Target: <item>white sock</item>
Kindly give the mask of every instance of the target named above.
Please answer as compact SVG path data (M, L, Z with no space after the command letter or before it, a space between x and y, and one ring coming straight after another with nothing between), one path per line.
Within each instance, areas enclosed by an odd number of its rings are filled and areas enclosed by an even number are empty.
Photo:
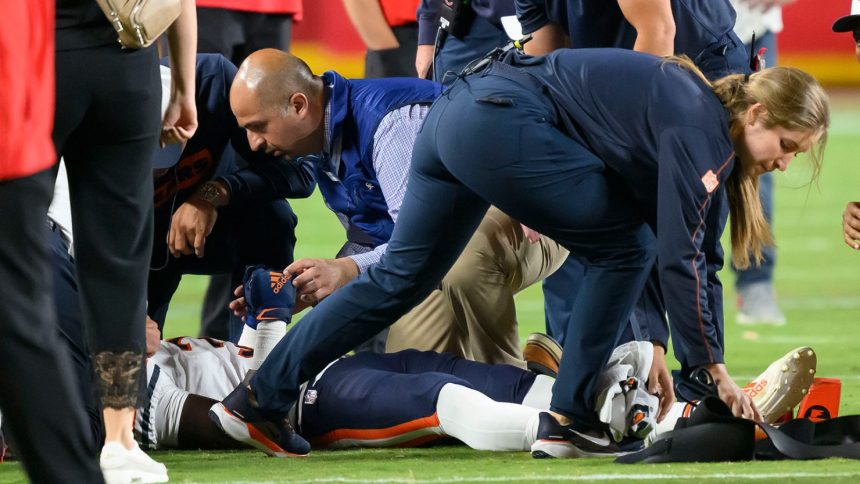
M256 370L260 365L271 352L272 350L284 336L286 331L286 323L282 321L262 321L258 323L256 334L257 340L254 349L254 358L253 365Z
M457 384L449 383L442 387L437 403L437 413L442 431L446 434L457 439L478 450L512 451L522 451L529 450L536 439L540 410L511 403L496 402L478 391Z
M690 403L677 401L670 409L662 422L656 424L654 433L654 437L658 437L665 433L673 430L679 418L689 416L695 408L695 405Z
M257 337L256 333L256 329L252 328L246 324L243 327L243 329L237 344L240 346L242 346L253 349L256 345L256 341Z
M544 375L537 375L536 379L524 398L521 405L546 411L549 410L552 397L552 388L555 382L554 378Z

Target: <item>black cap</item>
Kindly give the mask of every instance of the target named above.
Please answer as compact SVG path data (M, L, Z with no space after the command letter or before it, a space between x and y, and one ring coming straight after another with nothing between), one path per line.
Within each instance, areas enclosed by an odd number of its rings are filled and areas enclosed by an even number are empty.
M851 32L860 29L860 0L851 0L851 13L836 20L831 29L835 32Z

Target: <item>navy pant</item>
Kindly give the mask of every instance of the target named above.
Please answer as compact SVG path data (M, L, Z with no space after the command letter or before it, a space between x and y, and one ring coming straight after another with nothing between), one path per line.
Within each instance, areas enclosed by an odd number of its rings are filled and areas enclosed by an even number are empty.
M586 266L578 257L570 256L558 270L543 281L545 320L547 333L562 344L566 337L565 331L574 303L570 296L577 293L585 276ZM744 73L749 72L748 48L733 32L726 35L718 42L692 59L708 79L714 80L732 73ZM655 269L649 278L647 290L637 304L635 316L628 333L638 340L653 340L666 342L668 332L663 316L665 309L659 287L658 276ZM767 261L773 261L775 255L772 249L768 249L764 255L765 259L760 271L756 268L746 275L739 275L739 279L746 277L751 282L758 280L764 274L769 279L772 274L772 263L768 268ZM770 222L770 207L772 203L772 195L766 195L764 191L771 192L772 180L768 175L767 180L762 176L762 199L770 198L769 205L765 205L766 217Z
M588 261L589 267L569 324L575 325L567 340L551 407L588 425L595 422L592 400L596 378L607 360L655 259L653 233L632 212L623 189L605 174L605 164L554 126L555 110L539 89L489 74L462 79L434 103L416 140L407 192L387 250L380 262L323 301L290 330L262 365L251 382L261 409L271 419L285 415L295 400L301 382L309 380L330 361L392 323L426 297L437 286L462 251L491 204L524 223L549 236Z
M499 402L521 403L534 382L536 374L510 365L493 365L469 361L451 354L406 350L397 353L385 354L363 353L339 360L325 371L321 378L309 383L302 406L299 432L310 441L323 445L334 439L326 435L342 429L365 430L389 429L435 415L439 393L445 384L452 383L474 389ZM398 437L400 432L393 432L391 437Z
M740 288L757 282L772 282L776 261L776 249L773 245L762 249L762 262L758 265L753 264L746 270L737 270L733 265L732 267L736 274L735 287ZM760 191L760 197L766 220L772 226L773 221L774 187L773 173L766 173L759 177ZM774 67L777 61L776 36L773 32L767 31L762 36L757 36L754 48L756 53L760 47L768 48L764 55L766 67ZM746 47L749 52L749 44Z
M162 329L164 325L170 301L184 274L231 274L233 288L241 284L245 265L260 264L282 268L293 262L297 218L286 200L231 205L220 210L218 219L205 245L203 259L192 254L174 258L162 250L158 256L154 255L148 281L148 314ZM242 322L237 318L231 317L229 339L235 343L241 334Z

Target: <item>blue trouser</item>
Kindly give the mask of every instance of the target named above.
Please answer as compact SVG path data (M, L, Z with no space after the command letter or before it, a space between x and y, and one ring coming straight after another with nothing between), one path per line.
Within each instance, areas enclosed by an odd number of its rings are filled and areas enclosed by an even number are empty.
M461 39L452 36L448 36L436 54L434 61L434 80L448 86L454 82L459 74L467 64L476 59L481 58L495 48L506 44L509 40L504 30L482 17L476 16L467 34Z
M543 281L546 332L560 343L566 339L565 329L571 314L574 302L569 295L577 293L586 270L584 264L579 258L570 256L557 271ZM693 59L696 64L709 79L714 80L735 72L748 72L748 49L734 33L729 33L710 48L705 50ZM649 278L647 290L637 304L635 314L636 318L627 334L634 339L666 342L668 334L663 316L665 309L659 287L658 276L655 269Z
M608 359L654 260L654 234L635 214L620 184L606 176L603 162L555 127L555 108L536 85L526 86L505 78L484 74L460 80L433 104L414 146L409 186L386 253L377 264L323 301L292 328L261 366L251 383L261 410L271 419L285 416L295 400L301 382L309 380L330 361L398 319L431 293L457 259L491 204L516 219L550 237L589 261L588 273L577 296L570 323L576 326L567 339L551 408L587 425L597 422L592 408L596 379Z
M763 247L761 264L757 265L753 262L748 269L740 270L731 265L736 274L735 287L740 288L755 283L772 281L774 269L776 262L776 248L772 246ZM774 191L773 173L766 173L759 177L760 197L766 220L772 227L773 219ZM756 36L755 51L762 47L768 48L764 55L766 67L774 67L777 61L776 36L773 32L767 31L760 37ZM748 51L750 47L748 43L746 47Z
M218 219L204 246L204 257L199 258L192 254L174 258L168 254L154 255L148 281L148 314L159 325L159 329L163 328L171 299L184 274L232 274L232 287L241 285L245 265L262 264L272 267L283 268L292 263L297 219L290 206L285 200L277 200L232 205L220 210ZM229 332L230 341L235 343L241 334L242 323L239 318L231 317Z
M301 418L298 430L304 437L313 442L319 437L340 429L388 429L435 414L439 393L445 384L452 383L474 389L499 402L521 403L534 382L536 374L510 365L491 365L467 360L447 353L423 352L415 350L406 350L389 354L363 353L339 360L327 369L320 378L309 383L305 394L311 393L311 398L306 397L302 403Z

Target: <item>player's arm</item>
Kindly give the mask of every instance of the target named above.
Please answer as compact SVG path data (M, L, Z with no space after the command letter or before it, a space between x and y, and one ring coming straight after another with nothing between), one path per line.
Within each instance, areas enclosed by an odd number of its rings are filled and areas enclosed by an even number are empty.
M244 448L242 444L227 436L208 416L208 411L217 401L200 395L188 394L182 409L178 429L178 449L227 449Z
M637 30L637 38L634 46L634 50L660 56L672 55L674 51L675 24L671 8L671 0L618 0L618 4L625 18Z
M392 30L386 21L379 0L343 0L344 7L353 25L367 48L373 50L380 50L397 48L399 44Z

